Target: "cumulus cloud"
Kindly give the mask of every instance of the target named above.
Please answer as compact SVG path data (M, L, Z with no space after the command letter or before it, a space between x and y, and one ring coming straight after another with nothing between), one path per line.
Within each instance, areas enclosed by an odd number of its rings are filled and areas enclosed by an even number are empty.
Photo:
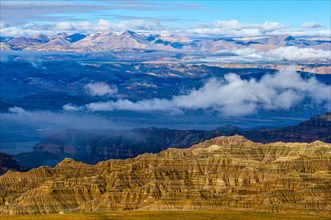
M317 22L305 22L303 23L302 23L301 27L309 29L315 29L323 27L325 27L325 25Z
M292 29L290 25L272 21L266 21L263 23L246 23L235 20L215 20L214 22L206 23L199 23L185 29L171 25L167 25L163 22L172 22L177 21L176 19L164 18L138 17L121 15L118 22L105 19L100 19L94 22L77 19L62 19L53 21L51 20L45 21L43 20L25 23L17 23L5 20L1 21L1 31L3 36L30 36L41 33L48 34L56 34L60 32L64 32L73 33L77 32L86 33L92 33L104 31L117 32L122 32L128 30L132 30L147 33L163 33L185 35L191 36L194 35L210 37L253 37L258 36L290 34L294 36L330 36L330 29L321 29L325 25L314 22L306 22L302 24L303 29Z
M320 50L321 49L305 48L300 48L293 46L289 46L291 47L282 47L272 50L265 52L265 56L272 58L270 59L280 60L285 59L289 61L310 62L316 62L314 61L323 62L327 62L331 60L331 56L330 51Z
M106 83L102 82L97 82L95 83L90 83L86 85L84 87L87 93L93 96L108 96L116 94L118 91L117 87L115 85L111 85L111 86Z
M263 31L272 31L280 29L288 28L291 25L285 24L283 24L276 22L265 21L265 22L261 24L251 23L244 23L240 22L237 20L231 20L227 21L221 20L217 20L214 22L214 26L218 28L232 30L238 30L249 29Z
M306 29L300 30L301 29L297 30L291 30L279 32L277 31L274 32L275 35L285 34L289 34L293 36L301 36L308 37L306 36L313 37L317 37L315 36L322 37L330 37L331 33L331 30L329 29Z
M92 33L105 31L118 32L122 32L128 30L133 30L143 32L163 30L166 29L160 22L156 21L148 21L141 19L137 19L123 20L116 22L112 22L108 20L104 19L100 19L96 22L84 21L63 21L55 23L51 22L39 22L29 23L18 25L9 25L6 23L1 23L1 32L2 36L30 36L35 35L41 33L50 35L51 34L56 34L60 32L77 33L75 32L88 33Z
M194 28L189 29L186 31L192 34L205 35L209 36L212 35L237 37L242 36L256 36L269 35L273 33L273 31L290 28L290 24L282 24L277 22L273 22L267 21L261 24L253 23L243 23L237 20L215 20L214 23L207 23L201 24Z
M253 48L240 48L242 49L235 48L231 50L222 50L217 52L229 52L238 55L233 57L230 56L226 57L218 57L206 58L201 61L211 62L220 61L229 63L246 62L254 63L275 62L288 61L292 62L296 62L315 63L315 62L322 63L329 63L331 60L331 55L329 51L319 49L307 48L301 48L294 46L289 46L285 47L280 47L272 50L262 51L258 51Z
M319 82L314 78L307 80L303 79L292 69L288 70L280 71L273 75L266 75L259 80L252 79L248 80L241 79L239 75L233 74L229 74L225 75L224 79L210 79L203 87L191 91L185 95L175 96L170 99L158 99L158 98L134 102L126 99L114 101L91 103L83 107L89 111L111 111L118 110L145 111L159 111L176 113L187 110L196 110L201 109L215 111L225 115L234 116L248 115L256 113L261 110L287 110L306 102L312 105L318 105L327 106L330 102L330 91L331 87Z
M108 20L104 19L99 19L98 23L94 23L87 21L62 22L58 22L55 27L57 31L77 32L77 31L89 33L102 31L123 32L121 31L131 30L144 31L153 30L157 30L162 29L162 25L158 22L152 21L147 21L142 19L138 19L122 20L118 22L112 22Z
M117 22L119 23L114 23L104 19L100 19L99 22L98 26L99 25L98 29L103 30L101 29L108 30L120 31L131 30L145 30L143 31L152 30L162 30L163 27L160 22L151 21L147 21L142 19L138 19L124 20Z
M180 32L183 32L189 35L197 35L210 37L214 36L221 37L251 37L271 35L278 35L289 34L293 36L319 36L330 37L330 29L320 29L326 26L316 22L306 22L302 24L302 29L293 28L288 24L283 24L278 22L272 21L266 21L263 23L247 23L241 22L237 20L216 20L212 23L201 23L194 27L188 28L184 30L180 30Z

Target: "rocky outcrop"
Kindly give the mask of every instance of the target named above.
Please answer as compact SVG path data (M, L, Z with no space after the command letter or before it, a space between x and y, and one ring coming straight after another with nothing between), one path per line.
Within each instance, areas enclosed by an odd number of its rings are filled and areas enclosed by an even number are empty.
M109 160L93 165L89 165L69 159L65 159L53 168L47 167L41 167L24 173L14 172L9 172L0 177L0 212L4 214L36 214L84 211L100 211L140 209L147 210L183 210L218 209L275 212L316 213L328 215L331 210L331 195L330 191L331 183L331 145L320 141L309 143L285 143L281 142L266 144L252 142L241 136L226 137L222 136L195 145L186 149L180 149L170 148L158 154L144 154L134 158L123 160Z
M0 175L1 175L5 174L8 170L19 171L24 171L27 169L23 167L22 167L16 159L12 156L5 153L1 153L0 151Z

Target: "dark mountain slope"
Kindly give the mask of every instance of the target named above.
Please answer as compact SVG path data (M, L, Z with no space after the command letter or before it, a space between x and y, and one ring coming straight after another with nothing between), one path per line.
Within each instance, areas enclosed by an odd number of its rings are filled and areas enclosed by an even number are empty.
M291 126L282 128L274 129L265 129L249 131L243 133L244 136L251 140L264 143L280 141L287 142L311 142L317 140L323 141L331 144L331 111L322 115L315 116L309 120L301 123L296 126Z
M156 128L149 128L135 129L127 131L121 130L67 130L50 136L34 146L34 152L15 155L16 157L24 166L31 168L43 165L52 165L66 157L70 157L88 163L96 163L99 161L110 159L118 159L131 158L144 153L156 153L171 147L182 148L186 148L192 145L211 138L223 135L228 136L236 134L240 134L253 141L265 143L281 141L286 142L312 142L318 140L331 143L331 113L327 113L312 118L295 126L286 127L277 129L264 129L249 131L244 131L232 126L225 126L218 129L209 131L197 130L176 130Z
M26 171L27 169L21 166L18 162L13 156L3 153L0 152L0 175L1 175L5 174L8 170L17 171Z

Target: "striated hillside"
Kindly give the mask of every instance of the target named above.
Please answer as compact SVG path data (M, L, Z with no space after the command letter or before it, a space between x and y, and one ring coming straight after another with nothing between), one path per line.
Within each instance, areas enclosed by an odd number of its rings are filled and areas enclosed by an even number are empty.
M42 167L24 173L14 172L9 172L0 177L0 212L4 214L34 214L85 211L102 211L138 209L145 210L184 210L217 209L274 212L315 213L326 215L331 212L331 171L331 145L318 141L311 143L284 143L280 142L267 144L255 143L237 135L229 137L218 137L195 145L187 149L178 149L170 148L158 154L144 154L132 159L120 160L112 160L101 162L96 165L89 165L69 159L65 159L54 168Z

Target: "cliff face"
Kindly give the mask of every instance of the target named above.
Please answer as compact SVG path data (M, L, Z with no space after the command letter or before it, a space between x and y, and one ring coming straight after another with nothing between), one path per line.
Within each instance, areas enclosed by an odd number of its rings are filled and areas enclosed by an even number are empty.
M21 214L50 213L84 211L102 211L140 209L149 210L187 210L210 209L246 210L273 212L288 212L329 214L331 210L331 145L318 141L311 143L284 143L280 142L268 144L255 143L240 136L214 138L195 145L187 149L178 149L170 148L158 154L144 154L132 159L120 160L108 160L94 165L89 165L69 159L65 159L54 168L42 167L24 173L14 172L9 172L0 177L0 212L6 214Z

